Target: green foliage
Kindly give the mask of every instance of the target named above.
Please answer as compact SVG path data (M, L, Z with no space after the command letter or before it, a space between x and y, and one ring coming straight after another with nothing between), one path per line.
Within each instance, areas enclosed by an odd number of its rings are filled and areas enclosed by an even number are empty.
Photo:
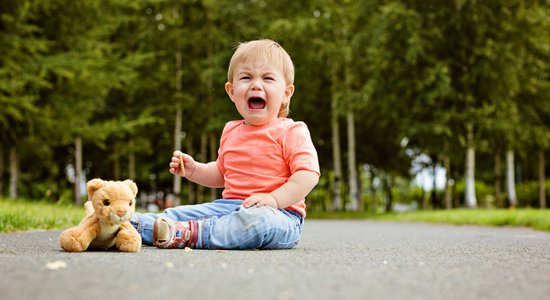
M478 206L482 208L494 208L496 204L495 203L495 197L494 186L488 184L480 181L476 180L475 184L476 190L476 197L478 202ZM464 182L458 182L455 188L455 192L459 199L464 199L465 190L465 186Z
M424 200L425 192L408 184L411 160L421 155L430 156L429 168L449 157L451 164L450 175L456 183L455 197L462 200L466 131L466 124L473 124L477 156L476 192L482 208L494 205L492 159L497 149L513 149L525 167L539 150L548 157L550 146L550 79L549 6L539 1L414 1L410 0L282 1L249 0L243 1L109 0L95 1L46 0L3 0L0 5L0 144L5 162L9 147L17 147L20 192L23 197L61 199L72 193L64 169L74 162L74 140L83 138L86 177L121 178L133 176L143 191L171 191L173 178L167 171L167 160L173 151L175 112L179 104L183 109L183 149L202 161L212 160L205 149L218 147L204 142L207 136L218 137L226 121L239 117L224 91L228 61L235 46L242 41L259 38L273 38L282 44L292 56L296 69L296 91L291 103L291 118L307 122L318 151L322 170L321 183L308 198L314 211L327 209L331 195L332 149L342 147L345 158L346 126L340 126L343 145L331 145L330 121L334 114L343 125L348 110L355 114L358 164L378 169L377 178L392 178L392 201L402 203ZM536 173L530 169L523 176L523 183L517 187L520 206L536 206ZM1 179L5 188L8 183L8 164L4 163ZM362 181L366 203L370 203L368 184ZM381 205L387 193L378 188L376 196ZM333 111L331 100L338 100Z
M518 206L523 207L539 207L539 185L538 181L527 181L516 185L516 192L518 200ZM545 189L546 199L550 199L550 180L546 180L545 185Z

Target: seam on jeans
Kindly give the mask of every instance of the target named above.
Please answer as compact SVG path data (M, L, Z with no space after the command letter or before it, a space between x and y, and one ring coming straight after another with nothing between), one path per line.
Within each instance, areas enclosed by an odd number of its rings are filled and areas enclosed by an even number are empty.
M202 247L203 249L207 248L205 246L205 231L204 229L206 220L202 219L202 223L201 227L202 235L201 237L202 241Z
M228 213L212 214L202 216L199 218L195 218L200 220L203 219L208 219L214 217L222 217L230 214L234 212L238 211L238 209L235 209L234 211ZM237 208L242 205L236 205L236 208ZM210 202L213 203L219 200L214 200L216 201ZM242 204L242 200L237 200L240 201L241 201Z

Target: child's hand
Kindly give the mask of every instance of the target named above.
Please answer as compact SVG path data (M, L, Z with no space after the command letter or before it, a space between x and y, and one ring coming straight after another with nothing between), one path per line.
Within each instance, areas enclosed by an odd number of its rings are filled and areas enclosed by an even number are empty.
M185 177L189 177L193 173L195 165L194 159L190 155L185 154L178 150L174 151L169 167L170 165L170 173L181 176Z
M268 205L276 209L278 209L278 205L276 200L271 194L267 193L259 193L251 196L247 198L243 201L243 205L246 209L255 205L259 207Z

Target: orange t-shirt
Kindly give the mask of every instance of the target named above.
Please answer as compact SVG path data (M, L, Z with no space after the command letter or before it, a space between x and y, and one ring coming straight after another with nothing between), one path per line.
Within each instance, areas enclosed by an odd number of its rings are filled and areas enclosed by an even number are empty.
M286 183L291 175L300 170L307 170L320 174L320 169L317 154L310 136L309 131L305 123L286 118L279 118L269 123L261 126L253 126L245 125L243 121L230 121L225 126L221 138L218 154L217 165L224 178L224 190L222 194L224 199L238 199L243 200L255 193L269 193ZM286 208L296 211L305 217L305 199L298 199L298 202Z

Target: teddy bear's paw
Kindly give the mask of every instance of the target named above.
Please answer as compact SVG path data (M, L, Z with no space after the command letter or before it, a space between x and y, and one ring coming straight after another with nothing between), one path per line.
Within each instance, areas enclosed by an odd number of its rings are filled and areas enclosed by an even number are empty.
M139 252L141 248L141 241L138 242L134 240L129 240L127 241L120 241L122 242L117 241L117 245L116 245L119 250L125 252Z
M66 235L62 235L60 238L60 245L62 249L68 252L82 252L86 250L88 245L84 245L84 243L78 239L72 236Z

